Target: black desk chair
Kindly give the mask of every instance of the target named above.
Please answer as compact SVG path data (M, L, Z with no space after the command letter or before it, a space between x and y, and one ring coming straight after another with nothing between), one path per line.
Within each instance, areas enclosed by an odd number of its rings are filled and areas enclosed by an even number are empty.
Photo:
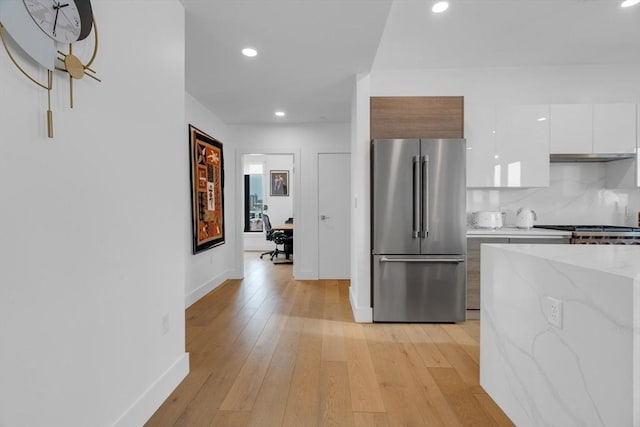
M292 237L288 236L283 232L278 230L273 230L270 221L269 216L263 213L263 221L264 227L266 234L266 240L274 242L276 246L275 249L261 254L260 258L262 259L264 255L270 255L270 260L272 260L280 254L287 254L284 249L284 246L291 242L292 242ZM278 245L283 245L283 250L278 249Z

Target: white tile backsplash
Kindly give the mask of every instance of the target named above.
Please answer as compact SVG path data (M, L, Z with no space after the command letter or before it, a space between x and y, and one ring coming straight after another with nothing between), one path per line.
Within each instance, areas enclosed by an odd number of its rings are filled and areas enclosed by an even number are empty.
M498 211L507 211L507 225L513 225L516 210L521 207L529 207L537 212L537 224L581 224L638 225L638 211L640 211L640 189L631 189L625 190L605 188L605 163L552 163L550 170L550 186L546 188L508 189L467 189L467 212L483 210Z

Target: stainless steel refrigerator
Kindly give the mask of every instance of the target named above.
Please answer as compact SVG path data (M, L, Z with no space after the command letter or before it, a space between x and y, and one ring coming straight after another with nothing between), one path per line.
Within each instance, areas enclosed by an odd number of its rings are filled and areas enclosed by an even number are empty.
M466 314L466 144L464 139L390 139L372 141L371 149L372 183L372 288L373 320L385 322L464 322Z

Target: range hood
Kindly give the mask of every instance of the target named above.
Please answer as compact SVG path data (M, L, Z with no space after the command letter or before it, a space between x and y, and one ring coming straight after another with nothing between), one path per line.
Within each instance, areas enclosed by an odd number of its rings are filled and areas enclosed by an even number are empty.
M635 153L587 153L583 154L550 154L550 162L554 163L565 162L608 162L612 161L633 158L637 157Z

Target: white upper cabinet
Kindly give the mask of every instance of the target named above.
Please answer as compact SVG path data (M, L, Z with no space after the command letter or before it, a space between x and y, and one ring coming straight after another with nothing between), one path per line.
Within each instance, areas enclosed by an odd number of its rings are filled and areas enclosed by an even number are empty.
M556 104L550 106L550 116L551 120L550 129L550 153L555 154L589 154L593 152L593 136L592 127L593 107L589 104Z
M549 185L549 105L518 105L514 106L468 105L465 108L465 137L467 141L467 187L545 187Z
M608 162L606 164L606 188L636 188L640 187L640 162L637 156L634 158ZM636 132L635 139L635 145L634 152L638 153L640 150L640 132ZM636 123L640 124L640 104L636 110Z
M636 104L559 104L550 106L551 117L550 132L550 154L575 154L634 153L636 148Z
M597 104L593 106L593 153L634 153L636 149L636 104Z
M516 105L516 106L499 106L496 111L496 133L497 137L494 173L494 186L499 187L549 187L549 105Z
M467 165L466 178L468 187L492 187L494 184L494 157L496 153L496 124L495 107L484 105L465 105L464 115L465 123L464 135L467 142Z

